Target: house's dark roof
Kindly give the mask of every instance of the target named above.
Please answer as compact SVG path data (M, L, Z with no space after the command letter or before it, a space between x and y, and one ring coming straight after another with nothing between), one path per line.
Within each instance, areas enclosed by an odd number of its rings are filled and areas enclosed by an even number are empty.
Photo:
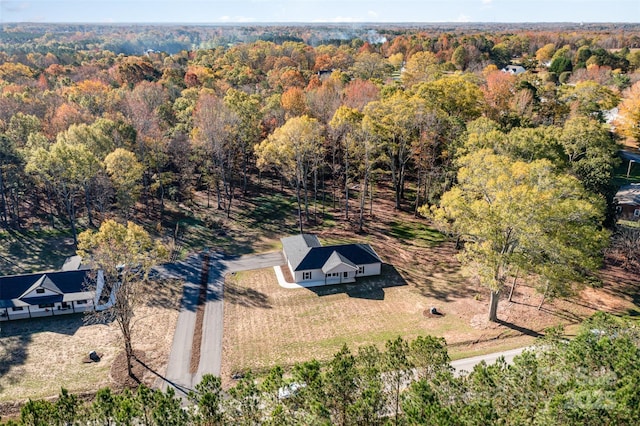
M82 293L82 299L92 298L92 293L87 291L87 285L92 280L91 271L87 270L75 270L71 271L63 271L31 274L8 276L0 277L0 307L23 306L19 299L37 288L42 287L57 293L63 293L59 296L49 296L22 298L22 302L31 304L50 303L52 302L39 302L49 297L58 297L62 300L71 294Z
M614 199L618 205L629 205L636 206L640 205L640 183L633 183L631 184L620 187L615 196Z
M59 294L57 295L51 295L39 297L32 297L20 299L24 302L30 305L44 304L62 302L63 300L63 295Z
M349 261L355 265L364 265L382 262L373 249L367 244L352 244L329 246L321 246L316 236L309 234L303 234L281 239L286 257L294 271L321 269L334 252L341 258Z

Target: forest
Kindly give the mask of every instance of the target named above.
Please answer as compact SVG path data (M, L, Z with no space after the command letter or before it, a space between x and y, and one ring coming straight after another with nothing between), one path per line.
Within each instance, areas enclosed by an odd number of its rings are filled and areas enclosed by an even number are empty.
M26 230L44 226L69 229L75 242L79 228L93 228L109 217L144 218L171 229L175 224L165 224L165 202L193 203L196 192L206 193L208 204L225 211L229 220L234 199L260 194L263 177L275 177L296 195L299 230L318 217L318 205L340 200L346 220L352 217L359 232L366 231L367 205L373 204L377 185L391 189L396 209L405 209L433 219L441 229L467 243L470 262L489 257L483 266L486 286L496 290L515 266L545 276L549 293L562 290L555 284L586 276L594 268L607 236L593 228L614 226L614 172L620 161L616 155L621 141L637 145L640 66L640 37L634 27L621 29L562 28L488 32L486 28L441 32L437 29L359 29L362 37L334 40L341 27L263 27L253 35L270 39L276 33L288 40L280 41L232 42L243 28L171 29L159 39L183 40L186 46L201 46L207 30L227 39L213 47L167 53L147 45L142 53L129 56L114 44L128 42L141 47L163 27L13 26L6 26L0 45L0 228ZM467 206L477 190L499 177L490 173L539 175L541 167L557 187L542 189L540 179L519 187L552 198L571 191L571 200L584 204L556 208L557 220L571 218L566 209L581 209L581 218L572 221L586 240L579 244L568 235L548 235L547 242L533 241L532 218L501 218L494 222L497 228L473 229L473 222L455 221L453 203L466 197ZM539 203L530 195L499 203L507 216L515 205ZM471 174L475 181L463 186L462 172L480 166L487 175ZM589 247L588 254L566 249L561 256L550 255L558 247ZM486 247L487 235L497 233L510 236ZM519 64L526 72L516 74L501 71L508 64ZM519 182L512 177L505 177L515 187L493 187L499 193L512 192ZM313 46L304 41L313 36L334 41ZM580 258L567 268L549 267ZM490 160L504 167L482 168ZM487 212L487 206L477 206L476 216ZM541 212L539 226L551 219ZM436 209L444 193L447 206Z
M166 209L170 203L188 207L204 199L208 208L222 211L231 222L236 201L278 190L294 198L297 232L322 222L325 206L335 206L356 232L365 234L376 197L389 197L396 209L414 213L458 242L460 261L490 293L489 318L497 322L498 296L510 277L526 274L537 277L542 298L567 294L576 282L593 283L605 250L612 245L625 248L628 262L637 262L638 229L616 223L614 196L619 185L633 180L621 178L619 149L636 149L640 138L640 26L531 26L374 27L198 27L5 25L0 37L0 232L37 232L43 229L64 229L77 245L79 233L113 219L143 222L156 238L170 234L178 227ZM580 362L613 360L606 351L632 351L637 358L637 344L615 334L593 334L594 325L570 343L548 342L558 350L554 362L525 355L515 367L483 367L464 380L451 376L446 352L400 395L400 386L417 361L413 346L443 344L430 338L419 342L391 341L383 354L355 354L345 347L326 368L311 362L295 369L306 386L291 408L275 403L268 416L260 399L281 386L276 369L261 397L252 380L243 380L230 392L236 413L247 425L271 415L273 424L297 420L286 409L300 413L300 424L376 424L386 417L395 422L448 424L520 423L524 419L536 424L563 423L632 424L637 412L634 372L625 363L620 371L596 364L601 374L579 383L562 377ZM175 406L174 396L143 390L115 397L106 390L98 394L93 410L116 410L113 400L128 400L117 411L154 425L151 412L141 412L136 398L167 399L158 410ZM381 366L366 356L387 360L384 369L397 386L394 403L381 403L375 392L388 392L389 386L377 383ZM23 424L50 424L32 417L60 409L45 402L32 402ZM205 424L223 421L216 401L197 415L214 415ZM338 394L360 396L340 407L330 406ZM327 373L352 381L323 386ZM522 382L522 370L545 373ZM523 72L503 72L507 65L519 65ZM176 425L189 414L175 409ZM505 399L491 401L498 385ZM209 402L195 401L206 406L220 398L214 390ZM58 400L77 404L75 397L64 395ZM213 378L200 386L218 389ZM532 401L546 400L545 410ZM575 400L565 401L569 387Z

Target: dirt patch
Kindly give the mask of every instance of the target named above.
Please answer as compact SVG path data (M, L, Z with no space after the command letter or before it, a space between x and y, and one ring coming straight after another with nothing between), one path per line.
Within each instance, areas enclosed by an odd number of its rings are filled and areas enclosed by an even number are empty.
M194 373L198 370L201 352L202 337L203 329L203 322L205 310L209 276L209 254L204 252L200 275L200 286L196 314L190 362L190 373Z
M146 354L142 351L138 350L134 350L134 356L131 361L131 365L133 377L128 374L126 355L124 351L121 351L115 358L111 366L110 373L110 378L117 389L130 388L134 388L143 383L149 386L153 383L153 380L145 380L145 376L148 377L146 365Z

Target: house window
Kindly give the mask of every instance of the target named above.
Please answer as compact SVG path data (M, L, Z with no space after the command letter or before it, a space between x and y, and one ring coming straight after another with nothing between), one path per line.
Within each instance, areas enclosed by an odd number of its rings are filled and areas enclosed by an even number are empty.
M640 217L640 209L635 209L634 212L634 217Z
M43 309L44 308L50 308L54 307L54 304L52 303L47 303L45 304L38 304L39 308Z
M88 302L85 300L79 300L75 302L77 306L78 305L86 304Z
M348 272L343 272L343 277L346 278L348 277Z
M45 289L43 288L37 288L36 291L36 293L40 294L45 293Z
M61 302L61 306L58 307L58 309L64 309L62 310L69 309L70 309L70 307L68 303L66 302Z
M311 273L310 271L308 272L303 272L303 280L310 280L311 278Z
M12 307L12 311L15 312L19 311L23 311L24 308L22 307Z
M358 269L357 274L359 275L364 274L364 266L359 266Z

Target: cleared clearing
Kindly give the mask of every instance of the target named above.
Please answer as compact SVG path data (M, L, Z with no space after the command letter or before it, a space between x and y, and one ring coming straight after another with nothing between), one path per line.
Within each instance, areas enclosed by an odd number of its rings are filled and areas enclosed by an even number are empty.
M508 289L504 290L498 313L501 324L491 323L487 320L488 292L461 273L454 245L426 225L424 220L399 212L382 202L377 205L375 220L368 221L367 235L358 235L349 223L338 223L331 229L312 229L325 244L359 241L370 243L387 264L381 276L361 279L356 284L306 289L284 289L278 285L272 268L228 276L225 285L224 336L222 370L223 382L229 386L233 373L250 369L259 372L278 364L286 367L313 358L326 361L346 342L352 349L372 343L382 347L387 340L400 335L407 339L426 334L445 337L453 359L525 346L529 344L549 326L564 324L569 336L578 324L598 310L623 314L637 310L635 294L638 283L633 276L611 261L601 273L605 285L599 289L587 288L573 298L548 300L538 309L541 298L527 277L520 278L511 302L507 301ZM423 315L432 305L445 315L437 317Z

